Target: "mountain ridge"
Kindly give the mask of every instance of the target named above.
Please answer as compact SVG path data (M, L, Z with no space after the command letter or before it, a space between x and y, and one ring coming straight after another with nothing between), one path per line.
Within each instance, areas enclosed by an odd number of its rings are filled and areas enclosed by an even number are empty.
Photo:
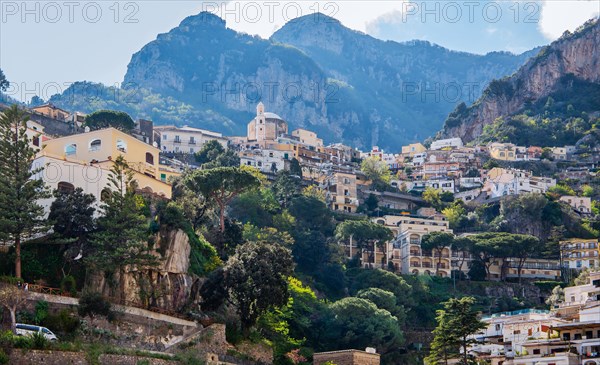
M592 19L585 23L575 33L565 32L562 37L542 49L537 56L532 58L512 75L501 79L492 81L481 97L470 106L460 105L449 115L442 130L439 134L439 138L454 137L460 137L466 142L472 141L482 134L485 126L490 125L499 118L514 115L524 110L555 92L565 77L572 77L578 80L596 84L600 83L600 20Z
M492 79L514 72L534 51L518 55L502 52L496 52L480 55L452 51L428 42L403 42L384 41L346 27L339 20L320 14L313 14L290 21L268 39L237 32L229 28L224 20L209 12L185 17L177 27L159 35L133 55L127 69L122 92L135 88L143 96L139 105L124 105L97 97L93 105L118 107L133 112L135 117L152 118L158 124L170 123L208 128L228 134L244 134L246 124L253 116L257 102L263 100L268 110L276 112L289 122L292 128L301 127L311 129L324 136L327 142L341 141L359 148L367 148L373 145L396 150L400 144L424 139L438 131L441 123L458 102L474 100ZM442 93L447 86L463 88L467 82L479 87L471 96L461 91L460 97L444 98ZM50 100L61 107L86 106L83 102L59 95ZM427 96L428 87L434 87L434 97ZM165 98L162 104L152 98Z

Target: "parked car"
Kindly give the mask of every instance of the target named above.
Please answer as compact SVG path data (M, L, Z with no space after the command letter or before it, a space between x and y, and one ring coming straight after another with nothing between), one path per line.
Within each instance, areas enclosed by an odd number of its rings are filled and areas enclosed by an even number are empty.
M35 325L16 323L16 331L17 335L22 336L31 336L36 333L41 333L47 340L54 341L58 340L57 336L51 331L48 328Z

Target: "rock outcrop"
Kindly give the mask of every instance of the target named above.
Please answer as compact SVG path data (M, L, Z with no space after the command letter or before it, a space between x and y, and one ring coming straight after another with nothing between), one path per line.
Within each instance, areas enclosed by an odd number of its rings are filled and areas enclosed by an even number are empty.
M85 287L100 292L104 295L112 298L119 303L142 307L155 307L175 312L179 312L197 300L198 283L201 279L189 273L191 245L188 236L183 230L162 231L156 238L156 254L159 258L159 265L154 268L138 268L128 267L116 272L109 278L101 274L94 274L89 277Z
M468 108L461 106L451 113L440 135L441 138L460 137L465 142L472 141L482 133L484 127L492 123L499 117L513 115L525 109L527 105L535 102L548 96L559 87L561 79L568 76L591 83L600 83L600 21L597 19L589 21L574 33L566 32L562 37L540 51L538 55L532 58L513 75L509 77L491 82L481 98Z

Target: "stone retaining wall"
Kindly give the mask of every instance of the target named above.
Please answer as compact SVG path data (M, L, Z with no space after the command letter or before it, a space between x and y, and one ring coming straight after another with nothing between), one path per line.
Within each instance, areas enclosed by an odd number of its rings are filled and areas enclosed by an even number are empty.
M9 365L90 365L85 353L81 352L71 352L51 351L15 349L11 351ZM127 355L101 354L98 359L101 365L137 365L145 363L152 365L176 365L180 363L175 361L151 358Z

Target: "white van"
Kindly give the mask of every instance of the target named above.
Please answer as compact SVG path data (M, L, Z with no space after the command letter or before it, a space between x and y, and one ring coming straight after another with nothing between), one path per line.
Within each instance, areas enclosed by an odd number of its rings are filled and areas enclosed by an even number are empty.
M16 323L16 331L17 335L22 336L30 336L36 333L41 333L47 340L54 341L58 340L57 336L47 328L35 325Z

